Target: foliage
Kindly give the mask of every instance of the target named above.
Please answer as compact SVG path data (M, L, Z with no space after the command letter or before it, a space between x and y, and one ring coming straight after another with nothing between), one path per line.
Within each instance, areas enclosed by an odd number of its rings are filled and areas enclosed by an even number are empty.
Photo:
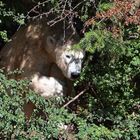
M57 107L61 105L62 100L58 99L51 99L46 102L46 100L42 97L32 91L28 88L29 82L24 80L16 81L12 79L8 81L7 77L3 74L3 70L0 73L0 106L1 104L0 113L0 122L1 120L0 129L0 138L3 139L42 139L63 138L65 139L74 137L78 139L84 138L87 139L91 139L93 138L98 139L102 137L105 138L111 138L113 137L110 130L109 130L103 126L96 126L98 125L88 123L88 122L80 117L76 116L77 115L73 113L69 113L68 110L61 107ZM35 109L31 119L28 123L26 120L23 112L23 108L24 104L28 102L29 100L36 104L37 109ZM41 109L42 112L43 110L43 115L39 115ZM68 127L65 130L64 127ZM74 131L74 128L78 130ZM28 93L27 97L25 94Z
M80 20L84 22L84 26L83 31L85 36L77 46L85 49L87 53L81 77L75 83L76 94L87 87L87 92L83 95L67 109L63 108L62 106L66 100L64 99L54 99L46 100L29 89L29 81L21 80L22 81L9 80L4 74L2 70L0 73L0 120L0 139L63 139L94 140L139 140L140 138L140 58L139 15L139 7L135 7L131 1L127 0L122 1L118 0L111 1L103 0L91 2L90 0L81 2L79 1L74 2L68 1L43 1L42 2L29 0L25 10L23 1L22 5L18 2L11 5L6 1L0 1L0 14L1 18L0 25L1 30L0 35L2 42L6 42L17 28L17 25L23 24L24 18L25 17L37 18L46 15L52 7L57 17L73 18L71 21L75 18L75 15L69 15L72 12L77 15ZM26 121L23 111L24 104L30 101L36 104L36 108L29 122ZM66 11L70 12L66 17ZM35 4L39 5L34 9ZM57 21L52 20L54 24ZM12 27L14 24L14 31ZM77 7L73 9L76 5Z
M104 124L108 128L114 131L116 137L122 139L140 139L139 135L140 131L139 127L140 121L139 102L140 104L139 97L139 83L138 83L140 68L140 44L139 40L131 41L130 40L124 41L120 39L116 39L111 36L111 34L106 31L98 31L94 30L94 35L92 32L87 34L86 40L96 40L96 43L93 44L93 48L95 47L96 49L91 49L95 51L94 56L89 49L92 59L88 60L83 72L83 76L81 76L81 80L76 83L80 86L87 84L90 88L87 102L89 113L89 117L91 117L91 123ZM91 41L88 45L91 46ZM100 35L100 41L98 38ZM102 32L102 37L101 35Z
M8 4L8 1L0 1L0 18L1 16L0 20L0 48L2 47L1 45L5 44L5 42L7 42L13 34L19 25L20 25L24 24L24 20L25 18L24 13L19 13L22 12L17 10L13 7L12 3Z

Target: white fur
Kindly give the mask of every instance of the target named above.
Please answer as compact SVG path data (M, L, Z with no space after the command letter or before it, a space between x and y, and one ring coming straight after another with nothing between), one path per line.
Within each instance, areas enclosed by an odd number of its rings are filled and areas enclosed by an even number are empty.
M31 85L34 89L36 92L40 93L41 96L46 97L44 98L59 96L57 97L62 96L63 96L64 91L63 87L64 85L59 81L53 77L48 77L44 76L38 77L40 76L36 74L36 75L33 76Z
M76 72L76 73L80 73L81 72L82 62L84 57L84 53L82 50L78 50L78 51L73 49L73 50L69 48L71 47L72 49L72 46L68 45L67 48L63 53L61 59L63 60L62 62L66 65L67 69L65 70L67 70L65 74L67 77L71 79L71 73Z

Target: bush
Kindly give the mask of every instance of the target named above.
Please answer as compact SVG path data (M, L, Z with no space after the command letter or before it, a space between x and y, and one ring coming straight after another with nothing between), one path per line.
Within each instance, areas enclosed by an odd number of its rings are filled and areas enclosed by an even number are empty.
M90 90L89 89L89 94L87 98L87 110L90 111L86 114L87 116L87 120L92 123L101 124L113 131L116 138L129 140L130 139L139 139L140 129L139 130L140 124L140 120L139 103L140 105L139 97L140 97L139 93L140 85L139 87L140 61L140 40L125 40L125 41L120 38L114 38L112 34L106 30L98 31L100 30L95 30L88 33L85 38L81 42L81 46L88 45L87 50L90 52L89 57L86 62L82 78L76 83L80 86L84 85L88 85Z
M29 81L24 80L18 81L12 79L8 79L9 74L5 75L1 69L0 74L0 122L0 139L32 139L30 140L39 139L53 139L102 140L140 140L140 79L140 55L139 18L139 9L134 6L134 11L130 13L132 5L132 2L128 1L121 1L117 0L110 2L105 0L101 0L99 3L95 0L94 2L90 1L83 1L78 8L77 5L80 1L74 2L67 1L65 8L63 4L56 1L51 1L45 5L40 3L36 10L44 12L38 15L34 11L30 11L27 15L31 18L40 17L48 12L48 7L54 7L55 12L62 17L61 12L64 7L67 12L73 6L77 6L74 10L80 15L77 17L85 23L83 31L86 31L85 36L76 47L83 47L87 53L83 68L82 76L74 83L75 87L76 93L86 89L86 92L68 108L63 108L62 106L66 100L64 99L54 99L46 100L29 89ZM32 7L37 1L29 1L30 5L26 10L19 0L12 4L7 1L0 1L0 14L1 18L0 23L1 30L0 35L1 40L0 45L6 42L17 28L18 24L23 24L25 14L30 6ZM36 105L36 107L29 122L26 121L23 111L23 105L28 102L31 101Z
M51 99L47 101L42 97L39 96L28 88L28 86L29 82L24 80L16 81L12 79L8 81L7 77L3 74L3 71L1 71L0 76L0 106L1 104L0 113L0 122L1 120L0 129L0 138L3 139L51 139L53 138L60 139L58 138L71 139L75 138L80 139L89 139L112 138L112 134L110 130L101 125L102 126L96 126L98 125L88 123L87 120L84 119L80 117L76 116L76 114L68 112L68 110L61 107L59 106L62 104L63 100L57 99ZM27 123L23 112L23 108L24 104L28 102L29 100L33 102L36 106L37 108L35 109L30 121ZM39 115L40 111L42 112L43 110L43 115ZM26 92L27 93L29 94L25 96ZM68 127L65 130L64 127Z

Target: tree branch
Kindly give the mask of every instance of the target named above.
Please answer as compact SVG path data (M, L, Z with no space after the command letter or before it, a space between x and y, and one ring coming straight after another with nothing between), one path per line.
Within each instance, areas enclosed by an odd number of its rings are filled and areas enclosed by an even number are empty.
M66 107L77 99L83 94L85 93L86 90L87 92L87 88L82 91L77 95L69 101L64 105L63 104L64 109Z

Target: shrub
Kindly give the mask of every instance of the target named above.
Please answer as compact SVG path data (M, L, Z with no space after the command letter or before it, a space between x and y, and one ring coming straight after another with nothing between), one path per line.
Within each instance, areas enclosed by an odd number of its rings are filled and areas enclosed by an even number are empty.
M131 13L132 2L115 0L110 2L105 0L101 0L98 5L98 1L90 2L92 1L84 1L73 12L77 11L79 15L78 18L85 22L87 20L84 31L86 31L85 36L76 47L82 47L86 49L87 53L81 77L74 83L75 87L76 93L86 89L85 93L67 108L63 108L62 106L66 100L64 99L54 99L46 100L29 89L29 81L23 80L17 81L12 79L8 79L1 69L0 74L0 122L0 139L32 139L30 140L39 139L60 139L95 140L139 140L140 138L140 92L140 54L139 21L139 10L136 6ZM0 2L0 13L1 17L0 26L1 27L0 36L5 43L13 32L11 27L16 26L22 23L24 18L23 13L28 12L25 9L20 11L19 3L9 4L8 1ZM79 1L71 3L69 0L65 8L63 4L54 1L50 1L51 3L49 7L54 7L55 12L60 16L63 8L67 11L73 6L77 5ZM36 107L29 122L26 121L23 111L23 105L28 102L31 101L36 105ZM38 15L41 19L41 15L45 15L49 4L44 6L40 3L36 10L44 12ZM28 16L36 17L35 11L30 11ZM93 4L95 11L90 10ZM67 130L62 128L67 127Z
M53 139L51 138L59 139L63 138L64 139L71 139L75 138L80 139L84 138L85 139L91 139L93 138L98 139L102 137L104 138L107 137L112 137L111 135L111 131L106 128L103 126L98 126L94 124L90 124L85 120L80 117L76 116L76 114L68 112L68 110L61 107L59 106L62 104L63 100L59 99L51 99L47 101L42 97L41 97L32 91L28 88L29 82L29 81L22 80L18 81L12 79L8 80L6 76L4 75L2 70L1 69L0 76L0 106L1 104L0 113L0 122L1 120L0 129L0 138L3 139ZM29 122L26 122L26 120L23 112L23 108L24 104L28 102L29 100L33 102L36 106L36 108ZM68 127L65 130L64 127ZM24 94L28 93L26 96ZM40 114L39 116L40 112L42 112L41 115Z
M112 34L106 30L98 31L100 30L95 30L88 33L85 38L81 42L81 46L85 45L86 42L87 48L89 52L89 56L86 62L84 70L80 80L77 83L78 86L87 85L89 86L89 93L87 97L85 96L87 100L87 110L90 111L86 114L87 116L87 120L93 123L97 124L101 124L110 129L114 132L116 138L129 140L130 139L140 139L139 135L140 131L139 128L140 120L139 103L140 105L139 96L139 92L140 86L139 88L140 60L140 40L123 40L120 38L114 38ZM83 109L85 111L85 105Z

